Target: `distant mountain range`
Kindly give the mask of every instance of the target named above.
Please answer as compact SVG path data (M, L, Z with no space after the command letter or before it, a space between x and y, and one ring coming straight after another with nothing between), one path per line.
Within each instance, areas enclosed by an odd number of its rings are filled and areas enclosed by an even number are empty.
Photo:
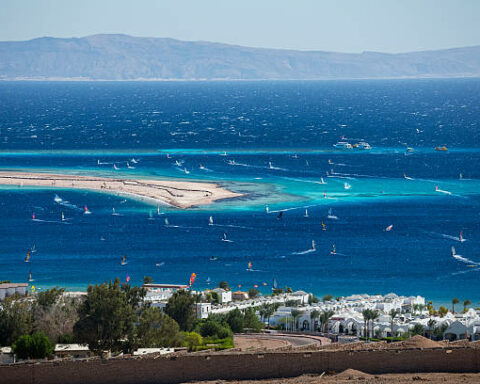
M480 46L396 54L369 52L353 54L318 51L304 51L254 48L207 42L188 42L165 38L149 38L115 34L107 35L103 34L79 38L56 38L46 37L17 42L0 42L0 78L5 80L26 79L143 80L179 79L183 80L216 79L248 80L263 79L339 79L384 78L450 77L480 77Z

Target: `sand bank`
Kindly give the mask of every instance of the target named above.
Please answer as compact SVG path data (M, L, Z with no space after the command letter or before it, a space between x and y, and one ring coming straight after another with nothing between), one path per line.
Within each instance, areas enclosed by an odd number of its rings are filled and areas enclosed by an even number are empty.
M210 204L216 200L227 199L241 196L241 194L233 192L214 183L207 183L191 181L181 181L134 179L100 177L57 174L1 171L0 176L0 185L29 186L69 189L77 189L129 195L136 198L145 199L159 203L171 205L180 208L188 208L194 206Z

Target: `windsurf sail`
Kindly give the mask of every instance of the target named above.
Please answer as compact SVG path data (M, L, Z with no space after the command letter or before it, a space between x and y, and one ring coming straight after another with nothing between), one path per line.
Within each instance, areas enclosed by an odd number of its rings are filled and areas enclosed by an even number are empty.
M385 230L386 231L388 232L392 230L393 229L393 225L390 225L386 227Z
M190 287L192 286L195 281L196 277L196 274L194 273L192 273L190 277L189 283Z
M251 270L253 265L252 266L252 262L250 260L248 263L248 270Z
M351 185L349 183L345 182L344 185L344 189L348 190L351 189Z
M267 205L266 204L265 209L265 210L268 215L269 211L269 206Z
M164 222L166 227L167 226L169 225L169 221L168 218L165 218Z
M31 282L33 281L32 274L32 273L30 270L28 276L28 281Z
M463 238L463 230L460 230L459 237L459 241L462 242L466 240Z
M336 253L336 247L334 243L332 246L332 249L330 253L333 255L337 254Z
M117 168L116 164L113 164L113 168L114 170L118 170L118 166Z
M32 213L31 217L33 221L34 220L36 219L35 213Z
M31 256L31 252L30 249L27 253L26 257L25 258L25 263L26 263L30 262Z
M213 225L214 223L213 218L211 215L209 218L209 225Z
M323 232L324 231L326 231L326 225L322 220L321 224Z
M456 256L456 251L454 246L452 246L451 249L451 254L452 256Z
M274 289L278 289L278 283L275 277L273 278L272 287Z
M316 250L316 245L315 240L312 240L312 250Z
M63 211L62 210L61 216L61 220L64 221L65 221L65 216Z
M121 265L126 265L127 263L127 258L125 254L124 254L121 261Z
M283 215L283 211L280 211L277 217L277 219L280 219L278 220L282 219Z
M304 217L307 218L309 217L308 210L309 209L305 209Z
M86 205L84 205L84 214L90 214L91 213Z

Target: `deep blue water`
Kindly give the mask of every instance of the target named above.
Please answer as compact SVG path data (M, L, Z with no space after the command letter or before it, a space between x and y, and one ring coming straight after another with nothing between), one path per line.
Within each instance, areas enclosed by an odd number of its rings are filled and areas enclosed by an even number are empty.
M60 285L74 289L119 276L123 281L127 273L135 284L148 274L157 282L185 283L192 272L197 272L196 287L205 288L208 276L213 286L222 279L246 289L256 284L267 293L274 276L282 284L320 294L382 293L420 294L441 303L455 297L480 300L480 223L480 80L464 80L429 80L330 82L263 82L241 83L210 82L132 83L0 83L0 168L135 177L170 177L217 181L234 190L246 193L245 197L184 211L161 206L161 215L156 216L156 207L134 200L97 193L47 189L0 188L0 279L24 281L31 270L37 287ZM343 136L353 143L363 138L373 146L372 151L337 151L331 146ZM30 263L22 262L27 251L34 243L37 250ZM446 144L449 152L435 152L433 147ZM461 244L455 238L462 229L467 240ZM121 254L127 253L129 265L120 266ZM84 216L80 209L86 203L93 214ZM327 209L332 208L338 220L327 219ZM133 157L138 161L133 170L125 166ZM220 241L224 230L233 242ZM317 251L306 253L315 239ZM246 271L248 261L253 263L254 272ZM208 216L212 215L216 225L208 226ZM285 210L282 220L277 219L278 210ZM412 154L405 153L406 146L415 148ZM59 222L62 210L68 222ZM460 256L451 256L452 244ZM338 255L329 254L334 243ZM112 206L121 216L111 216ZM391 232L383 231L389 224L394 226ZM322 221L328 226L326 232L321 230ZM450 194L435 191L435 185ZM31 221L32 211L40 221ZM64 201L54 202L55 193ZM167 216L172 227L163 225ZM121 169L113 172L113 162ZM264 212L268 203L271 214ZM322 176L327 184L319 184Z

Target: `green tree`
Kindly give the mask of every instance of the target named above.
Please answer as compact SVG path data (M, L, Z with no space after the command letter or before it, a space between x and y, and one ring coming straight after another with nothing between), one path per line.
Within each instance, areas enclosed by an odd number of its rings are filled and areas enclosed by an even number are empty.
M374 324L375 320L377 320L380 316L380 312L377 310L371 310L370 319L369 319L371 323L372 335L374 332Z
M329 294L325 295L324 295L322 299L323 302L327 302L332 300L333 299L333 295Z
M24 299L20 299L17 297L14 296L5 298L1 303L0 308L0 345L6 346L10 345L20 337L20 336L31 333L33 329L33 324L32 307L30 302Z
M174 293L170 298L167 303L165 310L166 314L175 320L179 324L181 331L192 331L194 324L196 318L194 310L195 299L189 291L182 290Z
M434 334L435 324L436 326L436 320L432 319L430 319L427 324L429 329L429 333L430 339L432 339Z
M53 351L53 347L47 336L40 332L37 332L32 335L26 335L20 336L17 340L13 345L13 351L18 357L22 359L33 358L38 359L47 357L51 356Z
M185 332L184 335L184 342L187 347L189 351L196 351L200 345L202 345L203 341L202 336L195 332Z
M455 314L455 305L459 303L459 300L457 298L453 298L452 301L452 313Z
M200 333L202 337L213 337L222 339L232 336L232 332L229 327L222 324L212 319L207 319L200 327Z
M464 310L462 311L467 312L467 306L468 306L472 304L470 300L468 299L463 302Z
M248 308L245 312L244 319L244 328L258 332L262 329L262 324L255 312L256 311L252 308Z
M393 309L391 309L389 313L389 314L391 318L391 323L390 321L391 329L391 335L393 335L394 320L395 318L398 314L397 310Z
M150 276L144 276L143 283L144 284L149 284L153 283L153 278Z
M179 326L173 319L166 315L158 308L147 307L142 312L140 316L137 331L138 342L140 346L147 348L166 347L174 347L182 345L182 336L180 332Z
M439 315L439 316L443 318L448 312L448 309L446 307L442 306L440 306L438 311Z
M364 337L368 339L369 337L369 331L368 327L369 321L371 317L371 311L370 309L366 309L362 311L362 315L364 320Z
M297 325L297 321L298 317L302 315L302 311L296 309L292 309L291 312L291 316L293 320L293 324L294 324L293 330L296 331L298 326Z
M313 294L309 294L308 303L311 304L315 303L319 303L319 299L315 296Z
M257 297L259 294L260 293L258 289L254 288L250 288L248 292L249 298L253 299Z
M65 288L61 288L55 287L54 288L39 292L36 296L36 303L41 306L45 308L49 307L56 303L63 294L65 290Z
M443 335L447 329L448 328L448 324L444 323L441 326L437 327L435 327L433 333L436 339L443 339Z
M116 351L123 348L121 341L127 339L131 341L134 322L136 320L135 311L130 302L137 291L127 293L125 290L120 288L119 279L114 279L116 281L88 287L87 296L85 300L79 308L79 319L74 327L74 334L76 339L80 342L89 344L90 349L100 354L103 350L112 350Z
M315 328L314 323L315 325L315 320L319 318L320 314L321 313L317 310L312 310L310 313L311 327L311 331L317 331L313 328Z
M334 311L330 310L325 310L327 311L323 311L320 315L320 322L323 332L328 333L328 325L331 318L334 314Z
M221 281L219 284L219 288L221 288L225 290L230 290L230 288L228 282L224 281Z
M232 311L230 311L227 315L226 320L231 330L235 333L242 333L244 328L244 317L240 310L237 308Z
M423 336L425 332L424 329L424 327L420 324L415 324L413 328L410 331L411 336L418 335L419 335Z

